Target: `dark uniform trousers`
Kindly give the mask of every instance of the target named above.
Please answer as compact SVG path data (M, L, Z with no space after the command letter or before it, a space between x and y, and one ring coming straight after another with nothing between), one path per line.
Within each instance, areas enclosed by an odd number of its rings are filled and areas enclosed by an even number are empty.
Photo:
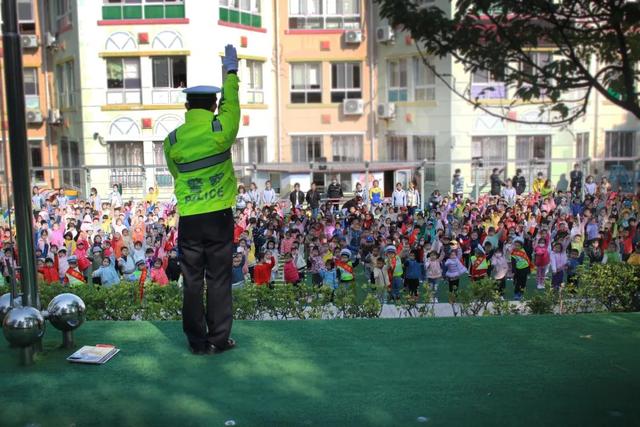
M183 329L193 349L202 349L209 343L221 348L226 346L231 330L233 317L231 285L234 219L231 209L191 216L181 217L179 221L179 247L182 272L184 297L182 314L183 318ZM205 305L203 301L205 279L207 292Z

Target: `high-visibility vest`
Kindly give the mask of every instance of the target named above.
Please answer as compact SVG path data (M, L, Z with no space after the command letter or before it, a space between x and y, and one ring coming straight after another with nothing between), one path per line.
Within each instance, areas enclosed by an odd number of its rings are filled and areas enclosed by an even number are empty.
M163 144L168 167L175 180L175 193L177 200L178 211L182 217L218 211L230 208L235 204L237 183L231 159L231 147L235 143L240 121L240 108L238 94L239 81L236 74L228 74L224 82L223 95L217 116L205 109L192 109L186 112L184 124L169 134Z
M336 266L337 268L340 272L340 280L343 281L350 281L354 279L353 272L353 267L350 261L345 263L346 262L340 261L336 261Z

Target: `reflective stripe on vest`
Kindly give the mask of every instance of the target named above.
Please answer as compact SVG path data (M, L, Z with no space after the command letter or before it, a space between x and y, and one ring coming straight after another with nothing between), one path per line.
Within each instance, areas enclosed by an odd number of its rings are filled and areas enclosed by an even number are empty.
M231 159L231 150L227 150L227 151L201 159L186 163L176 163L176 166L179 172L184 173L192 172L198 170L208 168L219 164Z

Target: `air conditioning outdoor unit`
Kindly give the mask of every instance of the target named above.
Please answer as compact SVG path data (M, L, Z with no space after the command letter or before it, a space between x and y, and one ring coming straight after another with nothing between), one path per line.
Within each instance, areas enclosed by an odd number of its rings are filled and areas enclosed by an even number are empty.
M376 31L376 38L377 42L382 43L387 43L391 42L395 40L395 35L394 31L392 27L388 25L384 25L378 27Z
M48 113L48 123L53 125L62 123L62 117L61 113L59 109L50 109Z
M43 119L41 111L37 110L27 110L26 115L26 119L27 123L42 123Z
M343 99L343 115L363 115L364 103L362 99Z
M45 38L46 47L48 48L52 48L57 46L57 41L56 36L49 32L47 32Z
M362 31L358 30L347 30L344 34L345 43L350 44L360 44L362 41Z
M377 114L379 118L388 119L394 118L396 113L396 107L395 103L382 103L377 105Z
M37 48L38 46L38 39L36 35L22 35L21 38L22 47L26 49L30 49Z

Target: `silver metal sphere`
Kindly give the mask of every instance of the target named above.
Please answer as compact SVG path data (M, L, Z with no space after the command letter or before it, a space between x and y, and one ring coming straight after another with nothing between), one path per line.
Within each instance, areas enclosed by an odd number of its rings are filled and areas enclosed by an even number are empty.
M11 302L11 296L10 292L0 296L0 326L2 323L7 313L12 309ZM22 306L22 301L20 295L14 299L14 306Z
M19 347L26 347L34 343L44 335L46 322L40 311L33 307L15 307L8 312L4 319L3 326L4 337L12 344Z
M86 307L81 298L74 294L69 293L65 293L56 296L51 301L47 309L48 315L48 319L55 328L61 331L71 331L77 328L84 322L86 313Z

